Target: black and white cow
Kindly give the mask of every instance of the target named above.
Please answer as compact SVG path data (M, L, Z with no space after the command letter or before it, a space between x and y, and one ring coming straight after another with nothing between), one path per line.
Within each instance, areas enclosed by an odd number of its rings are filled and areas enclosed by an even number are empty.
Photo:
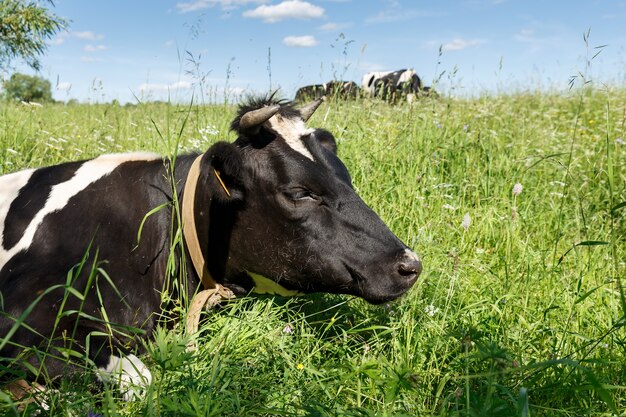
M129 350L135 337L124 336L124 328L138 328L151 335L160 312L168 258L171 254L182 260L180 253L170 254L171 232L177 221L171 209L151 210L173 201L173 188L183 199L187 176L195 159L200 165L193 209L197 236L211 276L239 296L255 290L254 276L265 276L290 291L351 294L377 304L400 297L415 283L422 269L420 260L355 193L347 169L336 154L335 139L327 130L308 128L305 123L320 102L299 108L271 98L252 99L241 107L231 126L238 137L234 143L218 142L201 155L180 155L173 165L155 154L139 153L105 155L89 160L17 172L0 177L0 355L5 365L18 356L36 368L44 364L47 377L55 378L69 371L63 354L69 349L81 351L90 358L100 378L118 378L123 389L151 382L149 369ZM191 266L186 281L178 288L187 288L191 297L201 282Z
M364 75L362 79L362 88L369 96L379 98L390 101L396 101L402 98L408 98L409 102L423 88L421 80L414 70L410 69L402 69L402 70L383 72L371 72Z
M335 97L341 99L355 99L359 92L359 87L354 81L330 81L329 82L322 84L304 86L297 90L294 101L301 103L322 98L323 96L330 97Z

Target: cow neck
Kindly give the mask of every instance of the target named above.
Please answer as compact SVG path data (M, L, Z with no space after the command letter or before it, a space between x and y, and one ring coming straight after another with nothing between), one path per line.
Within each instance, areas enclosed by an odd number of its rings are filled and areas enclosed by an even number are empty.
M209 271L204 257L201 248L196 227L195 214L195 197L200 171L201 160L203 156L201 153L194 161L188 173L183 191L182 210L183 236L196 273L200 279L205 290L214 289L222 289L221 285L217 283L211 275ZM294 290L288 290L276 282L264 276L246 271L246 272L252 279L254 283L253 292L261 294L270 294L284 296L292 296L303 294ZM216 175L225 192L229 195L229 192L216 171Z

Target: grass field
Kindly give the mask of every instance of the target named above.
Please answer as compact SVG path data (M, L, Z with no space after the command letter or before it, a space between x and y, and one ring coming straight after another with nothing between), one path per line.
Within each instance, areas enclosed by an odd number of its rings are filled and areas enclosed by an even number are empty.
M58 392L45 393L52 415L93 416L258 416L537 416L626 415L626 306L623 290L626 267L626 90L585 87L562 93L520 93L471 99L423 99L411 106L365 101L348 102L332 101L322 106L308 124L330 130L339 139L339 151L361 196L424 261L424 272L415 287L400 301L377 307L351 297L314 295L297 298L252 298L238 300L205 317L198 353L186 353L183 332L159 331L143 357L156 379L144 399L125 404L113 386L97 392L90 373L62 382ZM0 108L0 173L114 152L148 149L166 154L205 149L216 140L234 140L228 129L234 107L220 105L204 106L150 104L128 107L112 105L45 105L40 108L3 103ZM34 414L36 406L20 412L4 393L0 398L0 414Z

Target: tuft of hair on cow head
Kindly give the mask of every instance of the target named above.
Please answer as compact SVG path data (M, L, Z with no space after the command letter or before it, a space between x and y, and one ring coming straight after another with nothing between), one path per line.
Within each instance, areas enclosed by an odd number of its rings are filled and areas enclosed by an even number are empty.
M206 185L213 191L212 195L221 203L228 204L241 202L244 197L245 189L243 183L243 159L239 150L235 145L225 142L218 142L211 146L205 153L202 159L201 176Z
M323 97L307 104L297 109L292 102L275 98L276 92L269 95L258 97L248 97L239 107L237 115L231 124L231 130L242 136L250 139L254 139L255 145L261 147L273 140L273 136L266 137L262 131L263 124L277 114L285 118L299 118L304 122L308 121L317 108L321 105L325 98Z

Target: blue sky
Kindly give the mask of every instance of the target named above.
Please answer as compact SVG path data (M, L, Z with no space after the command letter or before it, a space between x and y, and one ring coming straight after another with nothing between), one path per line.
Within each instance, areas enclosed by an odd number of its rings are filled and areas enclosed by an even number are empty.
M594 0L581 1L487 0L434 1L382 0L130 0L56 0L54 12L70 21L68 30L53 39L43 60L41 74L52 81L56 99L76 98L81 101L134 101L136 97L185 101L204 93L204 100L223 98L225 90L234 95L244 90L263 91L280 86L283 96L292 97L298 86L338 79L359 81L367 71L414 68L428 86L442 73L438 88L449 93L465 95L539 88L567 88L569 77L585 69L585 57L595 55L595 46L606 45L592 63L590 75L593 81L626 84L626 1ZM582 37L589 29L589 52Z

